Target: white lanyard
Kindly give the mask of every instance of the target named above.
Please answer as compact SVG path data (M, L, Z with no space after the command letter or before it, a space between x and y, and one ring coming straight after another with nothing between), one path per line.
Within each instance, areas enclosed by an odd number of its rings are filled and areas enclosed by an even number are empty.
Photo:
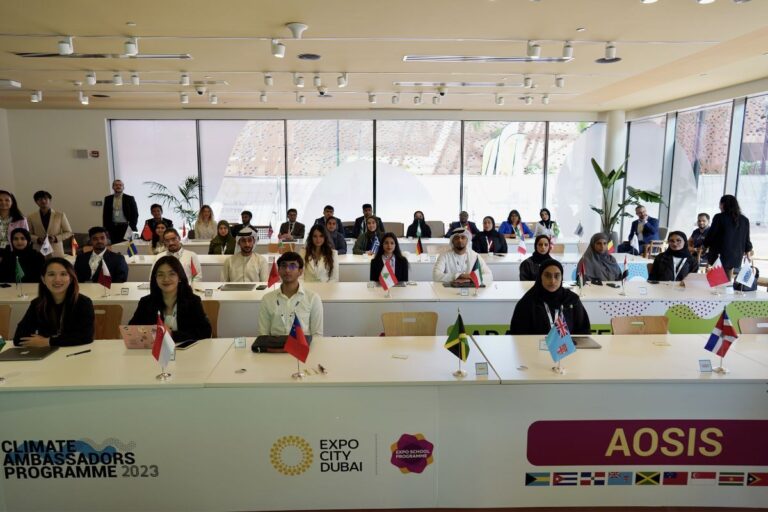
M681 260L675 268L673 281L677 281L677 277L684 264L686 263L686 258L681 258Z
M553 315L547 303L545 302L544 304L547 315L550 322L550 327L554 326L556 317L559 313L559 309L555 309L555 313Z

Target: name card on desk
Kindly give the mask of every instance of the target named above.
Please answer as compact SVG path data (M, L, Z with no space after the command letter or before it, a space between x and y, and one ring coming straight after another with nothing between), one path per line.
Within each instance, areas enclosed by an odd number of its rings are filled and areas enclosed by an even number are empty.
M699 371L702 373L711 373L713 370L711 361L707 359L702 359L698 361L699 363Z
M476 376L487 376L488 374L488 363L486 362L479 362L475 363L475 372Z

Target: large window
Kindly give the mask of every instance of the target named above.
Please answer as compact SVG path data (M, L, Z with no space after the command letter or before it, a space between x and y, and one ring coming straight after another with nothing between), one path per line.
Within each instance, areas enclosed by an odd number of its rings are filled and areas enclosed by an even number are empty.
M627 172L626 185L639 189L660 193L661 189L662 169L664 152L666 116L659 116L652 118L631 122L629 133ZM650 216L659 218L659 203L650 203L645 206ZM623 223L622 240L626 240L632 220L626 219ZM627 212L632 214L635 212L630 208Z
M768 257L768 192L768 95L747 99L743 134L741 144L737 195L743 214L749 218L751 223L750 233L756 255L763 258ZM766 271L765 264L762 272Z

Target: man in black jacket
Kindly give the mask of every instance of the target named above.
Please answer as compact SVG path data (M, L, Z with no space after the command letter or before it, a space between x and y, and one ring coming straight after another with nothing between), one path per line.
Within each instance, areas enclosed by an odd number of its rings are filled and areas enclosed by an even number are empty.
M103 220L102 224L108 233L111 243L119 243L124 239L125 233L129 226L135 232L137 231L138 211L137 205L134 197L123 193L124 185L121 180L117 179L113 182L112 187L114 194L105 197L103 205Z
M86 252L79 254L76 258L74 266L77 277L79 282L98 282L98 278L102 265L106 264L113 283L122 283L127 281L128 275L128 267L125 259L122 254L112 252L107 247L107 232L103 227L97 226L89 229L90 242L93 248L92 252Z

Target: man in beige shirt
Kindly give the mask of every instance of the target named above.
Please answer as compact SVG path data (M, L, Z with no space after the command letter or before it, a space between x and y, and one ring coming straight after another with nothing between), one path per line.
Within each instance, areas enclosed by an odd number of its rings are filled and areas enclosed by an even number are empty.
M31 213L27 218L29 226L30 234L34 244L34 248L39 251L44 244L46 238L49 240L53 256L64 256L63 243L64 240L73 236L71 228L66 215L62 212L55 211L51 207L52 196L48 191L40 190L35 193L33 197L40 210Z

